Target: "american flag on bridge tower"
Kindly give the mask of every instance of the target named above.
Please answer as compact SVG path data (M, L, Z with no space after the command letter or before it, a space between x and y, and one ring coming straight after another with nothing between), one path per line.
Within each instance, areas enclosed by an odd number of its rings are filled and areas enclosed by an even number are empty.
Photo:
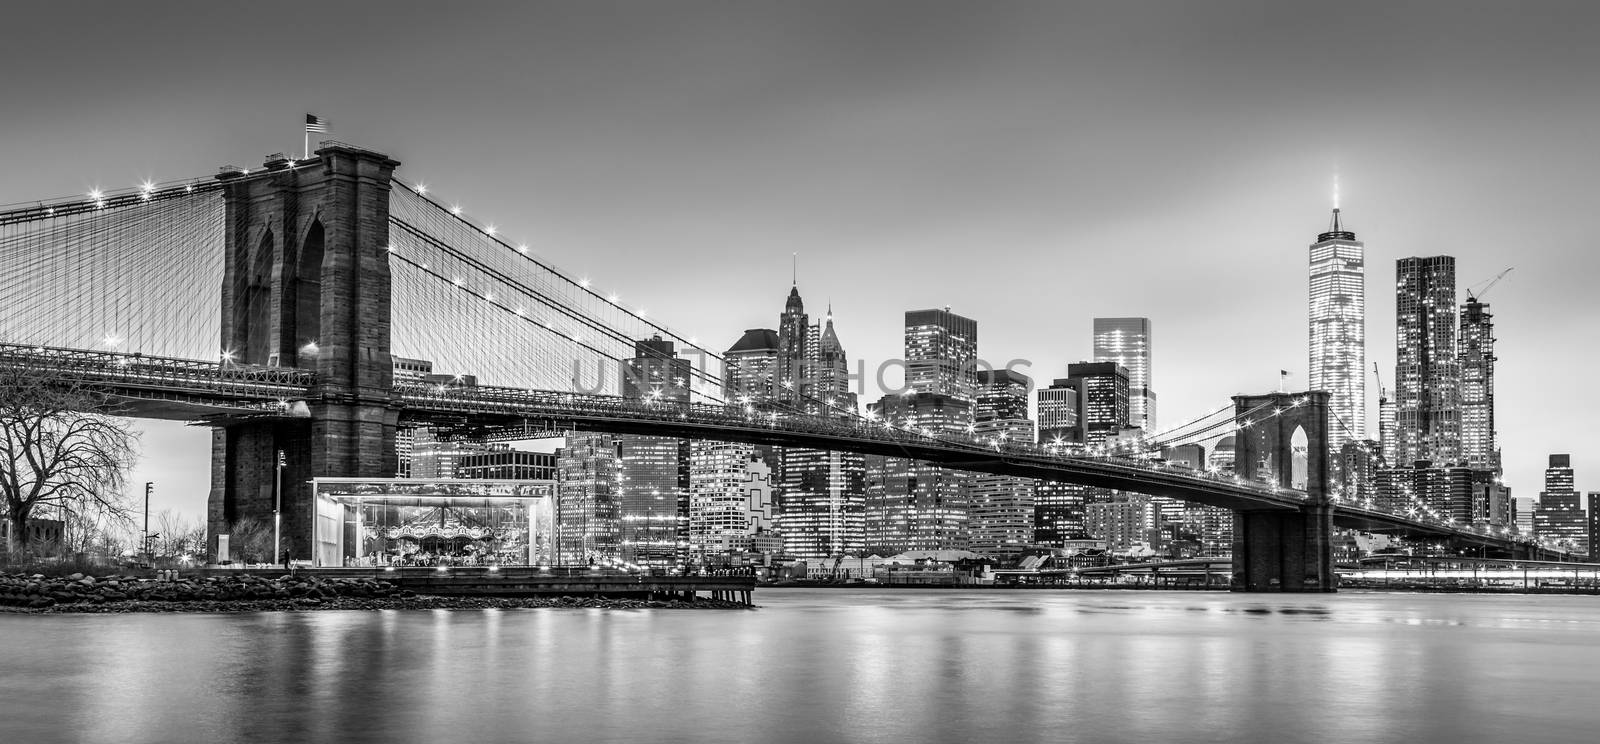
M328 132L329 121L313 114L307 113L305 117L305 131L308 133L324 133Z

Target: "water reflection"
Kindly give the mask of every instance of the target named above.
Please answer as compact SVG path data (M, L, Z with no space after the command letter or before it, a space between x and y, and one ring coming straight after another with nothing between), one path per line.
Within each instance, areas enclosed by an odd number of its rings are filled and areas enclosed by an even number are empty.
M1348 594L1274 597L1182 593L897 591L890 592L763 591L754 612L527 610L0 617L0 702L9 741L139 742L546 741L664 742L1010 741L1529 741L1587 740L1598 715L1583 699L1600 655L1600 598Z

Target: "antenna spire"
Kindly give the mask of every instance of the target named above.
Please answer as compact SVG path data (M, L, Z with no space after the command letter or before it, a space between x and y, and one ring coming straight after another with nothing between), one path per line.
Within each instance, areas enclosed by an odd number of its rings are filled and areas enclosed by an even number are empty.
M1342 225L1341 205L1341 192L1337 168L1333 176L1332 209L1329 229L1318 236L1318 242L1336 239L1355 241L1356 237L1354 233L1345 229Z
M792 254L792 285L797 287L797 251Z

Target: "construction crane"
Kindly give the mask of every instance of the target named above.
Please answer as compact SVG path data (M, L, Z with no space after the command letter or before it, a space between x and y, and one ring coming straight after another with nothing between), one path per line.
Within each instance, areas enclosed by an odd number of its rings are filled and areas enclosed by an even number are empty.
M1373 361L1374 376L1377 383L1380 405L1387 402L1387 391L1382 382L1380 369L1378 363Z
M1468 303L1476 302L1510 272L1515 268L1513 267L1508 267L1493 278L1472 288L1468 288L1466 292ZM1475 288L1481 286L1481 289Z

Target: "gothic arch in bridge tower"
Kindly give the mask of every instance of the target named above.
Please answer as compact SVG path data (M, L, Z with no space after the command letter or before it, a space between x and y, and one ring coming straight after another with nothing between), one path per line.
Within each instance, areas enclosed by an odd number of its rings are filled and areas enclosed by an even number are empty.
M270 353L270 319L272 307L272 272L276 248L273 231L269 228L262 231L261 239L253 242L254 250L241 251L241 264L249 268L239 276L240 286L237 291L243 299L236 311L240 316L237 324L240 329L239 348L235 350L241 362L248 364L267 364ZM248 249L253 243L247 240L242 247Z
M1308 438L1303 425L1296 425L1290 440L1290 470L1289 487L1298 490L1303 490L1307 487L1308 471Z
M312 350L320 337L322 297L322 278L324 255L325 231L322 221L319 216L313 219L302 242L296 260L293 293L295 312L293 322L293 342L297 360L303 355Z

